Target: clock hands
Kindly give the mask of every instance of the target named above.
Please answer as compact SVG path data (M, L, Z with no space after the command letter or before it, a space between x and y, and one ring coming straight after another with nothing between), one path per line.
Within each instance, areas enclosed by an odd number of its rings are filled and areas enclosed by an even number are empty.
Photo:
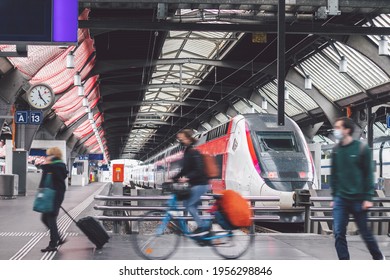
M47 102L45 101L40 93L39 89L38 91L38 94L40 99L45 103L46 106Z

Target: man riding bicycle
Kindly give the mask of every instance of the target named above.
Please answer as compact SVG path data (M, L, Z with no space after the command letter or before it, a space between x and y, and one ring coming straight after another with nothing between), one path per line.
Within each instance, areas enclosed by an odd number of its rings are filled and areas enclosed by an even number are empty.
M184 206L188 212L192 215L197 225L197 229L190 236L202 236L209 233L209 226L208 222L201 219L198 213L198 207L201 196L205 194L209 189L208 180L204 170L204 166L202 156L194 147L197 140L193 137L194 132L190 129L184 129L177 134L177 139L180 143L180 144L185 146L184 155L182 161L182 167L180 172L175 176L172 179L181 183L189 183L191 192L189 199L183 201Z

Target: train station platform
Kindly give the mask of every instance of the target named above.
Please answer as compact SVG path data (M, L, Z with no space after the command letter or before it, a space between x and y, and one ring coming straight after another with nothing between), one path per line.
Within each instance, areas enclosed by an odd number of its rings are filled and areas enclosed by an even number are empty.
M59 248L57 252L41 253L40 249L46 247L49 241L49 235L40 220L40 214L31 210L35 192L28 192L26 196L8 200L0 200L0 260L141 260L134 249L133 236L109 233L111 237L110 241L100 250L96 250L94 245L86 238L76 226L64 213L60 212L58 222L60 231L65 233L68 241ZM332 235L305 234L301 233L257 233L254 244L241 259L252 260L336 260L337 256L334 247L334 240ZM72 186L68 188L63 206L77 219L90 215L99 215L100 211L94 210L94 196L99 194L107 195L110 184L102 183L95 183L85 186ZM200 247L193 240L182 238L179 249L170 259L185 260L221 259L208 247ZM366 248L364 243L359 236L348 236L351 259L356 260L368 260L372 258ZM390 260L390 238L386 236L377 236L378 243L386 258Z

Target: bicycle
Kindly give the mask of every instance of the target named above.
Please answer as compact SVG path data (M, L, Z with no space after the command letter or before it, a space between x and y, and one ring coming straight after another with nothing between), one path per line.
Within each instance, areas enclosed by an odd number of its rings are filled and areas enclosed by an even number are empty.
M218 203L219 195L213 195L215 201L211 208L211 213L214 214L211 218L210 233L203 236L190 236L190 232L184 216L176 216L175 212L183 210L178 208L178 197L182 191L178 191L173 193L171 197L168 201L168 206L167 210L153 210L146 213L142 217L138 222L138 233L136 236L136 248L140 255L146 259L155 260L167 259L174 254L180 243L180 235L192 239L202 246L211 246L214 252L218 255L226 259L234 259L238 258L244 254L254 240L253 225L249 227L235 228L226 220L220 211Z

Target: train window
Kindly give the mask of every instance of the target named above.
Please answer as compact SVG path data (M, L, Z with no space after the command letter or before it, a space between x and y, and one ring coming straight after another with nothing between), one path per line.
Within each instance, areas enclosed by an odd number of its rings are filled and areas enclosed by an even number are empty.
M299 148L295 139L293 132L256 132L257 138L259 142L262 152L277 151L275 152L284 151L298 152Z
M180 160L177 160L170 163L170 172L179 172L181 168L182 167L181 162Z
M206 141L209 141L220 137L227 134L228 128L228 123L226 123L222 125L209 131L207 134L207 138Z
M223 155L219 154L221 155L217 155L215 156L216 162L217 164L219 169L219 173L218 176L214 179L222 179L222 175L223 161Z

